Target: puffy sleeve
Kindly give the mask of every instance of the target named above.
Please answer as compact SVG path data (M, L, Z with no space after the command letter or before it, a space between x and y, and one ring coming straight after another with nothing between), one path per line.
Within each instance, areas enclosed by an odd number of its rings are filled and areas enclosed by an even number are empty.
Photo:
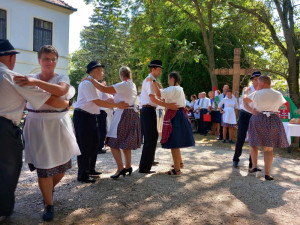
M161 98L164 99L171 99L172 96L174 96L174 89L171 87L167 87L169 88L162 89L161 92Z
M280 106L286 103L286 100L280 92L280 96L279 101Z
M58 76L57 80L58 78L57 83L65 83L69 85L70 85L70 80L68 75L58 75Z
M128 90L127 87L127 83L124 81L113 85L112 86L118 94L124 93Z

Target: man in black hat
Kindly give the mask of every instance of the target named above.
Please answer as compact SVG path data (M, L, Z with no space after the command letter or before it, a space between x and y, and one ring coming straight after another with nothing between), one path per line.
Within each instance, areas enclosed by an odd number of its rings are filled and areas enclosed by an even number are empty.
M15 198L14 194L20 174L22 165L22 155L23 145L21 137L21 131L18 126L22 117L25 104L25 100L29 101L35 108L39 108L45 103L57 108L63 108L69 106L69 102L53 96L34 87L19 87L13 80L14 76L21 75L12 71L15 65L17 52L8 40L4 39L0 39L0 222L12 213L14 206Z
M155 93L153 89L152 82L148 78L156 82L158 77L162 74L162 62L159 60L152 60L149 66L150 70L150 74L144 79L142 86L141 99L141 103L142 107L140 115L141 125L142 132L144 136L144 143L141 157L140 161L139 170L140 173L151 173L155 172L150 170L154 161L156 147L157 143L158 135L157 127L156 106L159 105L172 109L177 110L178 106L177 108L176 103L168 104L156 98Z
M261 75L261 71L254 71L250 78L251 82L252 80L252 85L249 87L245 87L243 91L242 97L242 101L240 103L240 110L238 124L238 129L237 140L235 148L235 153L233 159L233 167L237 168L238 166L239 158L242 154L242 150L246 137L249 125L249 122L251 117L253 113L253 109L247 105L244 105L243 102L244 93L248 93L246 94L248 95L256 91L258 87L258 79ZM251 156L250 155L249 162L249 168L253 167L252 166Z
M97 122L97 118L100 112L100 107L113 108L113 107L124 108L128 107L128 104L123 102L117 103L112 102L108 101L104 101L100 99L99 93L93 84L89 80L85 80L81 82L78 88L78 94L77 101L74 105L74 114L73 118L75 131L77 142L81 152L81 156L77 156L78 169L78 173L77 180L81 182L90 183L94 183L95 179L91 176L100 175L100 172L95 171L95 167L97 156L97 152L99 145L99 139ZM89 74L88 77L92 79L101 80L103 76L103 71L104 65L103 65L97 61L91 61L87 66L87 71L85 72Z

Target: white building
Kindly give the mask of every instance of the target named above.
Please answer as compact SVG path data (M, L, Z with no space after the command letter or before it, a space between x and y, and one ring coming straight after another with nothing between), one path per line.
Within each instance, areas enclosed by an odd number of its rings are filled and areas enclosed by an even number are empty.
M59 55L56 72L62 74L68 74L69 52L69 19L70 15L77 10L61 0L0 0L0 39L7 38L16 49L22 53L17 55L16 65L14 70L22 74L28 74L40 72L40 66L37 57L37 52L42 45L49 44L54 46L57 48Z

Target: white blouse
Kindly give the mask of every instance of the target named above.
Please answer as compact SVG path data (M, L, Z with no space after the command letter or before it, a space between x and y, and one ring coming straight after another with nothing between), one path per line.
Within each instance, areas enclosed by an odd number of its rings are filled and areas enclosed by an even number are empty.
M252 100L253 102L253 107L259 111L260 112L265 111L278 112L280 106L286 102L286 101L282 95L279 91L276 91L270 88L268 89L262 89L255 92L249 95L248 98Z
M166 103L175 103L180 107L185 107L186 105L186 101L184 92L182 87L178 86L171 86L162 90L161 91L161 97L163 100L164 98Z
M137 96L137 91L136 86L131 79L126 80L128 81L123 81L119 83L112 85L117 93L114 95L114 99L115 103L118 103L123 101L127 103L131 106L135 104Z

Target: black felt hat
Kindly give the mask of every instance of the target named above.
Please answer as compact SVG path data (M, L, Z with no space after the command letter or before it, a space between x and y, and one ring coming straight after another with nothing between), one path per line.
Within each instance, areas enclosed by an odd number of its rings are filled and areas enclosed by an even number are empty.
M261 76L261 72L260 71L256 71L254 72L253 72L250 78L250 79L254 79L253 78Z
M97 61L91 61L87 66L87 71L85 72L89 74L93 69L94 69L98 67L102 67L102 68L106 67Z
M151 64L147 67L153 68L158 67L162 68L162 61L158 60L153 60L149 63Z
M0 39L0 56L4 56L18 54L21 52L16 51L10 42L6 39Z

